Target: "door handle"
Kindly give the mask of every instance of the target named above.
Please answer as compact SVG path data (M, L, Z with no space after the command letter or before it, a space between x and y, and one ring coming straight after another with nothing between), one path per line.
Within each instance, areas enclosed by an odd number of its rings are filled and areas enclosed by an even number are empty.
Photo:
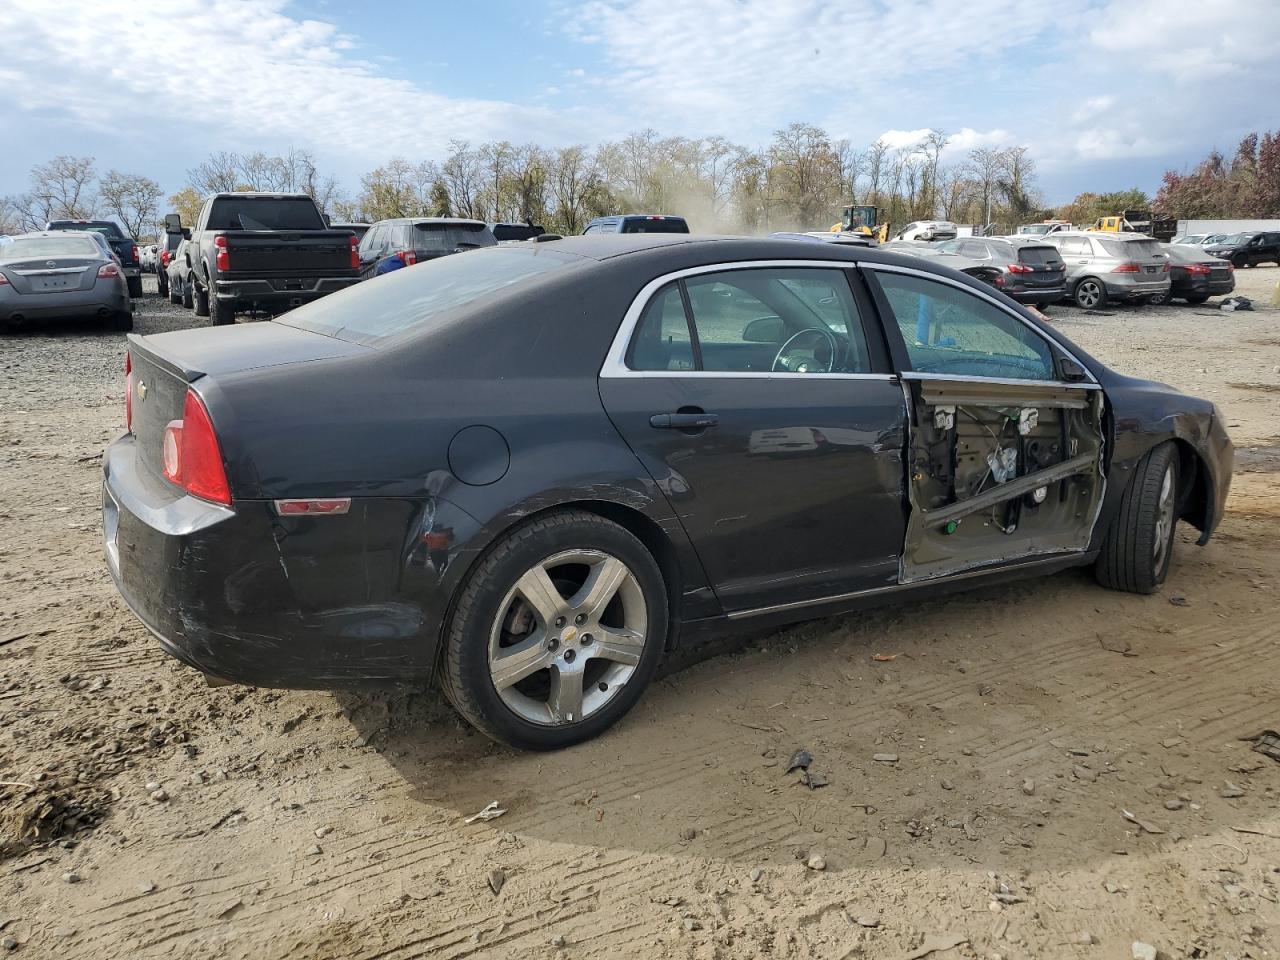
M719 414L701 412L695 413L678 413L656 414L651 416L649 421L652 428L663 429L699 430L718 425L719 419Z

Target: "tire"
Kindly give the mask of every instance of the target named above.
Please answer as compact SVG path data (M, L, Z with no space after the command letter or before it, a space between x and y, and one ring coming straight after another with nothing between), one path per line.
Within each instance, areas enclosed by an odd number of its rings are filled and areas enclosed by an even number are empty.
M1231 262L1236 270L1241 269L1248 265L1249 265L1247 259L1240 257L1231 258Z
M197 317L208 317L210 314L210 299L208 291L192 281L194 304L194 312Z
M180 283L168 284L167 293L169 302L174 305L185 305L183 291Z
M1188 296L1185 298L1187 303L1193 305L1197 305L1205 303L1209 299L1209 295L1205 294L1197 294Z
M169 286L167 274L156 271L158 291L159 296L166 299L169 295Z
M232 306L221 301L216 298L211 298L209 304L210 315L214 325L229 325L235 323L235 312Z
M134 316L132 312L126 311L118 311L110 316L107 321L108 329L120 332L128 332L134 330Z
M620 719L641 696L660 660L666 641L669 599L663 577L651 554L635 536L616 524L587 512L552 512L518 528L498 541L467 577L446 632L442 680L443 693L463 716L485 735L513 747L536 750L559 749L594 737ZM592 604L585 576L608 590L604 606ZM505 659L507 671L520 674L504 684L494 676ZM523 580L534 587L529 595L541 599L539 613L519 585ZM529 658L503 653L518 648L528 651ZM575 680L584 696L574 699ZM581 607L571 601L585 593ZM614 642L601 641L607 629Z
M1085 277L1076 284L1072 293L1072 298L1076 305L1082 309L1090 310L1102 308L1107 304L1106 286L1098 279L1091 277Z
M193 289L194 285L193 281L190 277L182 283L181 296L181 305L187 309L192 309L194 305L193 294Z
M1111 523L1095 567L1095 576L1101 584L1112 589L1141 594L1152 594L1165 582L1174 548L1179 494L1178 459L1173 443L1165 442L1149 451L1139 461L1128 486L1122 494L1119 508Z
M135 299L139 298L143 295L142 278L140 277L131 277L127 278L127 286L130 297Z

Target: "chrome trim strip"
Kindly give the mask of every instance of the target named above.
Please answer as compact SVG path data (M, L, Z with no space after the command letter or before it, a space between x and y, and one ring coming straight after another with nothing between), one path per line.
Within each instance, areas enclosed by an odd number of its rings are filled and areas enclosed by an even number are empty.
M1088 548L1080 550L1065 550L1024 563L1008 564L1002 561L995 561L984 566L960 573L936 575L932 577L807 600L795 601L728 613L726 619L735 620L855 599L894 593L936 581L950 581L974 578L989 574L1012 570L1031 569L1052 564L1067 558L1083 555Z
M1092 371L1054 337L1037 327L1022 316L984 291L976 290L949 277L905 266L865 261L859 261L859 267L873 271L882 271L917 276L925 279L947 284L981 298L1024 325L1033 332L1049 340L1064 354L1088 374L1092 382L1096 387L1097 381ZM1037 381L1041 383L1081 387L1085 385L1064 381ZM969 379L964 377L935 376L930 379ZM975 377L976 380L986 380L990 378ZM1016 381L1031 383L1036 381Z
M642 377L750 378L757 379L784 378L788 379L805 378L895 380L894 376L886 374L852 373L798 374L777 372L689 371L636 371L627 367L625 361L626 351L634 329L653 295L663 286L672 281L698 275L736 270L768 268L793 268L850 270L856 268L857 263L841 260L757 260L709 264L671 272L654 279L644 286L634 299L625 314L600 370L599 377L608 379Z
M900 375L902 380L915 381L946 382L965 382L984 383L1037 388L1050 387L1058 389L1101 390L1100 384L1095 383L1076 383L1065 381L1030 379L985 377L970 375L923 373L909 370Z

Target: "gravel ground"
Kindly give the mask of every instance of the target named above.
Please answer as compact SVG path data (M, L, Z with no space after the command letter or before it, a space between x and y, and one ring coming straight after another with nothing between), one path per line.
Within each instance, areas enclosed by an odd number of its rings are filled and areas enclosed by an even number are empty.
M165 657L116 596L100 558L99 453L122 426L123 337L83 327L41 329L0 341L0 839L0 941L19 957L409 958L414 957L924 957L1129 957L1135 939L1174 957L1272 957L1280 946L1280 766L1239 739L1280 725L1280 632L1276 620L1280 523L1280 309L1227 314L1208 305L1084 312L1058 306L1052 318L1069 337L1120 370L1169 382L1218 402L1238 445L1237 476L1223 529L1205 549L1183 530L1170 583L1152 598L1104 592L1082 571L798 627L682 657L613 733L553 756L512 753L467 730L432 691L350 694L213 688ZM144 334L205 323L149 294L139 303L137 331ZM1280 270L1261 267L1238 274L1239 291L1267 304ZM831 784L813 791L782 771L800 746ZM491 823L461 821L495 799L509 812Z

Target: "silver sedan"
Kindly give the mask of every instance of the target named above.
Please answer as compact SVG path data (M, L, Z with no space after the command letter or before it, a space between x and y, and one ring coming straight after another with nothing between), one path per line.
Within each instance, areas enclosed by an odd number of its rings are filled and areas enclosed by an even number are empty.
M78 231L57 231L16 235L0 245L0 329L11 329L30 321L98 317L112 330L128 331L133 327L133 307L123 272L117 260L92 234Z

